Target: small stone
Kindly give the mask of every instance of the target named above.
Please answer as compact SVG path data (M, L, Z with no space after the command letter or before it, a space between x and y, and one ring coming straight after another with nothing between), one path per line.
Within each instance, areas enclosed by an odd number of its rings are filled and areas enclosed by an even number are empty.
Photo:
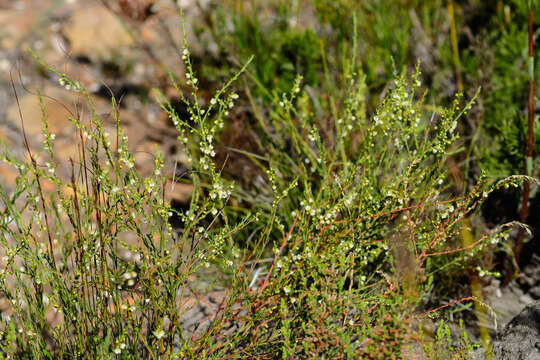
M65 32L69 40L72 53L86 56L93 58L97 57L110 58L121 49L129 46L133 44L133 40L129 34L115 16L104 7L98 4L92 4L90 6L78 9L73 16L71 23L67 28Z
M533 298L531 296L527 294L520 296L519 300L521 303L526 305L530 304L534 302Z
M517 278L516 281L520 286L522 288L525 290L526 290L534 286L535 286L536 282L534 278L523 274Z
M508 287L512 293L514 293L516 296L520 297L524 295L524 293L521 289L516 283L512 282L511 282Z
M535 300L540 298L540 285L537 285L530 289L529 292L528 292L531 297L535 299Z
M73 132L73 127L68 119L70 106L76 99L76 95L68 94L62 89L45 88L41 91L49 97L43 98L43 103L47 117L50 132L56 134L69 133ZM7 120L15 126L20 127L21 123L19 111L19 106L23 117L25 130L29 140L43 140L42 133L43 126L41 105L38 97L33 94L28 94L20 97L19 103L14 102L8 109Z
M523 273L529 277L534 277L534 276L540 269L539 267L531 264L529 265L528 265L523 269Z

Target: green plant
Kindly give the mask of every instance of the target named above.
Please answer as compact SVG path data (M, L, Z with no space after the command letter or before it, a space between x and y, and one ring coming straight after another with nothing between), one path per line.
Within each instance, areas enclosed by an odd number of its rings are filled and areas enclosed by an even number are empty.
M471 49L464 49L464 72L471 75L465 76L465 80L474 86L482 85L484 91L482 112L476 115L484 132L476 146L476 151L480 156L480 166L491 176L500 178L511 174L522 173L524 168L522 157L527 131L526 118L523 104L526 104L528 85L528 54L526 46L527 30L521 25L527 22L527 9L516 2L512 2L507 7L506 13L511 17L505 17L503 9L493 15L493 19L471 46ZM478 61L479 54L483 54L489 60L484 65ZM537 140L534 144L534 149L539 147ZM534 165L539 160L533 159ZM535 129L535 140L538 135Z
M425 352L429 357L431 359L469 359L472 352L477 348L470 341L469 337L466 332L462 321L459 322L460 333L458 338L456 339L449 326L441 320L438 325L435 337L435 341L426 343L423 348Z
M395 73L373 115L368 112L368 87L359 52L357 17L352 18L353 29L340 38L349 49L340 57L313 53L314 34L291 30L279 49L301 43L306 66L292 69L280 63L285 59L258 60L249 76L258 86L266 102L249 101L257 124L253 127L262 155L235 148L259 167L262 176L247 180L248 186L234 184L217 161L220 139L240 97L231 87L237 75L202 102L200 83L187 43L181 48L187 87L182 89L171 74L170 80L187 108L188 118L181 118L165 95L156 90L156 98L178 131L178 139L189 160L189 179L194 186L188 211L177 212L184 225L176 232L167 220L175 212L163 197L171 184L162 176L163 158L156 150L154 173L145 179L137 172L119 121L117 106L113 99L114 135L107 135L106 126L95 110L90 94L78 83L47 66L58 78L86 100L90 110L88 119L75 115L70 118L79 137L77 158L70 162L71 174L63 178L54 155L54 135L48 131L47 114L43 112L45 147L39 155L28 150L29 161L17 159L4 145L2 160L14 166L20 174L16 189L10 194L0 191L2 270L0 274L0 288L14 315L0 323L2 356L25 358L277 358L401 358L405 350L420 339L412 324L445 307L426 309L448 295L444 285L436 281L438 275L450 276L476 267L484 252L499 244L504 235L499 227L464 247L459 242L460 221L471 213L493 189L519 184L525 177L515 176L493 184L481 179L472 189L455 198L449 193L445 159L453 152L458 122L476 99L464 103L462 95L456 96L449 107L427 108L419 70L412 75ZM207 268L221 271L216 278L226 290L219 306L199 331L189 332L182 325L186 304L198 294L191 277L203 276ZM274 75L281 64L286 67L285 83L276 83ZM449 356L470 350L465 340L463 351L446 343ZM295 70L314 71L309 84ZM438 294L438 299L424 299L428 292ZM319 1L316 6L332 6L330 2ZM317 67L319 54L324 65L322 70ZM253 30L247 37L264 35ZM45 184L51 184L54 191L45 191ZM450 337L441 330L438 339ZM472 301L472 296L454 302ZM246 71L249 61L238 73Z
M10 356L33 358L105 358L133 356L152 357L161 356L170 357L186 344L187 339L180 322L188 296L188 278L200 268L218 260L230 266L221 256L226 243L234 233L251 221L249 216L231 226L225 224L215 227L205 222L205 216L214 216L230 195L230 185L221 178L212 161L211 138L223 120L223 114L231 106L235 94L226 94L227 86L218 91L216 108L218 115L210 120L196 103L190 106L190 112L199 127L192 144L193 156L202 160L195 165L211 187L206 196L200 197L204 191L195 172L192 178L196 187L190 210L180 215L184 221L182 236L176 236L168 220L174 211L164 199L166 180L161 174L163 159L159 153L155 153L153 174L144 178L135 170L133 156L128 151L127 138L120 127L116 102L112 103L115 122L114 135L110 136L96 111L90 96L80 84L49 67L58 78L61 85L79 92L86 100L90 110L88 120L76 114L69 118L78 136L78 157L71 160L71 177L65 178L57 173L59 166L54 155L54 135L48 131L47 114L43 111L44 147L41 153L33 154L28 146L29 162L18 160L4 144L2 160L15 167L19 174L16 187L10 196L1 190L2 229L0 238L4 263L0 277L2 294L8 299L14 315L2 325L2 350ZM193 353L206 346L204 338L192 343L186 351ZM55 191L46 192L43 186L48 183Z

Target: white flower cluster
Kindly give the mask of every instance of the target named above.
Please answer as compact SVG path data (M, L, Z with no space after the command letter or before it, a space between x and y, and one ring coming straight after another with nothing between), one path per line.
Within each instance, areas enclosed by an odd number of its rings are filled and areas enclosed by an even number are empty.
M338 207L336 206L335 206L323 213L320 213L318 217L319 223L319 225L323 226L325 225L329 225L333 223L337 217L339 213Z
M295 80L295 82L292 91L294 94L298 94L300 91L300 89L302 81L302 76L297 76Z
M135 284L135 280L137 276L137 273L134 271L128 271L122 275L122 278L128 283L126 283L129 288Z
M196 85L198 83L198 79L190 74L191 73L186 73L186 79L187 77L186 83L189 85Z
M45 137L45 138L43 141L43 142L49 151L52 151L52 149L50 146L52 141L55 140L56 136L54 133L44 133Z
M197 89L197 85L199 81L197 77L195 77L194 72L193 74L190 58L190 53L188 48L186 47L185 46L182 52L182 59L186 65L188 71L186 74L186 84L192 86Z
M436 209L440 211L440 213L441 219L445 219L454 212L455 208L454 208L453 204L449 203L450 204L438 204L436 205Z
M113 350L114 353L118 355L119 353L120 355L125 348L126 348L126 344L123 342L119 342Z
M161 190L156 186L156 182L153 180L155 179L147 178L143 180L145 181L144 182L145 190L149 193L151 193L157 190L157 191Z
M121 161L126 165L128 169L130 169L134 167L134 163L132 159L128 158L124 158L126 157L122 158L121 157Z
M199 144L200 149L203 153L204 154L213 157L216 155L212 141L213 141L213 136L212 134L208 134Z
M306 213L312 216L315 216L321 210L312 205L314 204L314 200L311 198L310 197L307 201L303 200L300 202L300 206L306 211Z
M66 77L64 76L63 76L58 79L58 83L67 90L69 91L71 90L75 91L79 91L81 90L81 86L79 82L77 81L72 81Z
M162 329L157 329L153 331L153 334L158 340L164 337L165 335L165 331Z
M300 92L301 88L302 78L303 80L302 76L298 75L295 80L295 82L290 92L290 97L288 98L286 93L282 93L281 99L278 103L281 108L290 108L293 100L295 99Z
M213 199L221 199L223 200L229 198L232 193L233 186L232 185L225 185L221 179L217 179L214 183L212 187L212 189L210 193L210 197Z
M48 172L53 176L55 175L56 171L56 170L55 166L48 162L46 162L45 165L47 169Z

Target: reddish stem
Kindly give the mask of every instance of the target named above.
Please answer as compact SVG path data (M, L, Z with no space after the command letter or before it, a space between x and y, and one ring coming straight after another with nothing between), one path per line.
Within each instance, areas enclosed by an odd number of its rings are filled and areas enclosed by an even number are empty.
M528 39L529 61L529 86L528 109L528 129L527 152L525 158L525 162L526 172L528 176L532 175L533 139L534 104L534 86L533 82L534 78L534 66L533 17L533 8L531 4L529 9L528 20ZM521 214L521 221L525 222L529 214L529 208L530 184L528 180L524 184ZM519 263L520 254L523 246L524 230L520 229L514 250L515 261Z

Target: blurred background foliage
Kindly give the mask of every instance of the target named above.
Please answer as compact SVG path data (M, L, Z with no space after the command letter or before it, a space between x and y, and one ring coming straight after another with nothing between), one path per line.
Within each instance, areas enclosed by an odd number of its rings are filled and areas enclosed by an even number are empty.
M251 55L255 55L255 60L249 71L250 82L254 84L254 94L267 102L273 98L265 89L272 88L278 95L291 88L296 74L303 74L306 86L339 87L343 84L327 84L328 72L335 74L343 73L343 60L352 50L350 45L355 32L352 13L357 15L357 51L368 88L368 111L373 111L375 103L387 92L389 82L395 72L413 69L419 61L424 88L431 90L426 104L448 104L458 89L451 45L447 1L379 0L355 1L340 0L282 1L228 1L218 2L207 9L206 21L199 29L200 36L209 31L214 35L218 49L215 53L217 67L210 74L224 74L229 65L241 63ZM465 94L469 99L480 87L481 91L478 104L459 126L465 151L458 156L462 162L473 161L467 178L477 177L482 170L490 177L498 178L524 172L523 155L526 135L527 63L527 2L518 0L506 1L454 1L461 74ZM540 150L540 129L535 127L535 154ZM540 15L538 6L535 10L535 19ZM535 157L535 169L540 161Z

